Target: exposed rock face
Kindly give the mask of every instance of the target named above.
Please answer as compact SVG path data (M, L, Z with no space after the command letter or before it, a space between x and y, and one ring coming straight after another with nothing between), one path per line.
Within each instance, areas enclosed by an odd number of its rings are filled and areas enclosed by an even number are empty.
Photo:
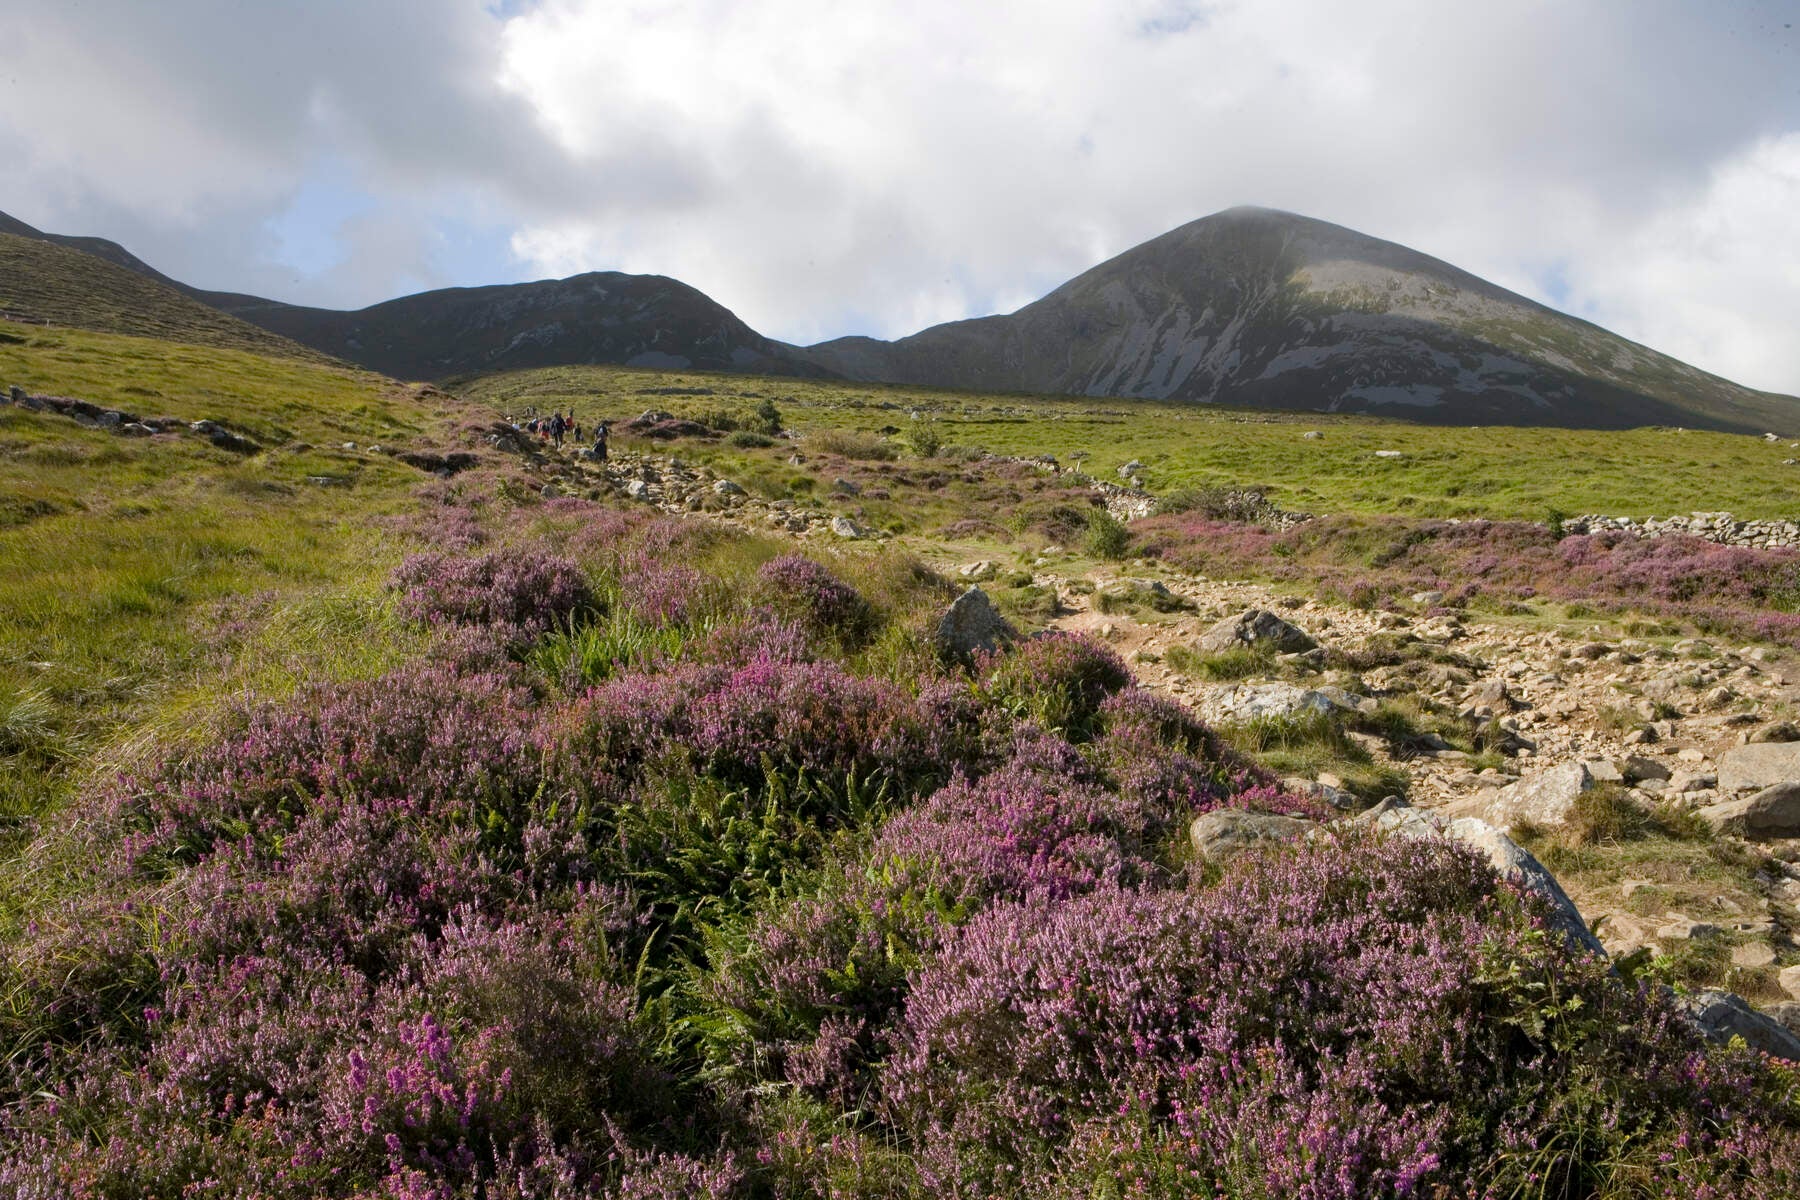
M995 608L986 593L979 586L971 586L953 603L940 620L936 633L938 645L952 655L965 658L978 651L992 652L1016 639L1016 631Z
M1732 993L1715 989L1709 989L1676 998L1676 1004L1693 1026L1708 1039L1720 1043L1727 1043L1734 1037L1742 1037L1751 1048L1791 1061L1800 1061L1800 1039L1777 1021L1753 1008L1740 997Z
M1778 783L1746 797L1722 801L1699 809L1697 814L1719 832L1756 840L1800 837L1800 782Z
M1317 643L1303 631L1267 609L1251 609L1238 616L1221 622L1207 631L1196 643L1196 649L1203 654L1215 654L1243 648L1266 648L1285 653L1301 652L1315 648Z
M1766 789L1781 783L1800 782L1800 742L1771 742L1751 744L1731 749L1720 760L1718 774L1718 789L1725 794Z
M1203 814L1195 819L1190 827L1190 837L1196 853L1206 861L1221 862L1256 846L1268 843L1290 841L1303 837L1317 827L1313 822L1302 819L1238 809L1218 809Z

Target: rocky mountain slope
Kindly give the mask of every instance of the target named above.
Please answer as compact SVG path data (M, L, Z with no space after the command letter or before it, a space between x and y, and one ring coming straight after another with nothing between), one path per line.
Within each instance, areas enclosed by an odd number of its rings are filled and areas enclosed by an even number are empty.
M129 268L85 247L9 233L0 225L0 313L26 321L246 351L286 358L324 360L326 355L204 303L151 272Z
M970 389L1179 399L1304 410L1369 411L1428 422L1538 424L1604 428L1664 424L1743 431L1800 431L1800 400L1746 389L1526 299L1424 254L1317 220L1265 209L1237 208L1192 222L1100 264L1014 314L944 324L894 342L848 337L806 349L811 360L849 378Z

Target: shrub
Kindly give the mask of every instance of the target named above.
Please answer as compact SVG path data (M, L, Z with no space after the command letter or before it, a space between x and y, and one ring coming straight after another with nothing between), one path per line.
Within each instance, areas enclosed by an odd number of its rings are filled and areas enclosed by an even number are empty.
M1793 1178L1793 1132L1750 1118L1776 1081L1744 1057L1714 1060L1697 1074L1694 1044L1665 1008L1609 975L1603 961L1575 960L1472 854L1446 843L1394 841L1314 845L1242 859L1218 886L1197 892L1100 890L1061 905L1041 901L995 906L915 973L893 1055L881 1073L885 1111L917 1143L924 1185L947 1194L1084 1196L1096 1179L1115 1179L1122 1194L1155 1194L1159 1182L1183 1194L1322 1196L1504 1194L1516 1186L1579 1195L1646 1178L1678 1190L1695 1112L1735 1113L1728 1175L1761 1158Z
M1130 535L1125 525L1103 509L1095 508L1087 513L1084 546L1088 552L1096 557L1108 560L1117 560L1126 556L1130 543Z
M984 695L1018 717L1034 720L1048 730L1062 733L1077 741L1087 740L1103 701L1131 683L1130 671L1112 650L1084 635L1052 632L1023 641L1009 650L980 657L976 665Z
M868 604L855 589L842 582L822 565L798 553L788 553L766 562L758 572L764 591L777 611L815 633L835 636L853 646L866 638L873 622L873 614Z
M823 430L806 435L809 447L819 453L836 455L853 460L893 461L897 456L894 447L883 439L873 434L858 431L840 430Z
M470 557L432 552L410 556L393 574L388 587L401 593L398 606L403 616L424 625L475 625L518 631L527 641L594 608L595 595L579 566L565 558L530 548L513 548Z
M726 444L734 448L747 449L769 448L775 444L773 438L765 434L750 430L740 430L730 434L726 440Z

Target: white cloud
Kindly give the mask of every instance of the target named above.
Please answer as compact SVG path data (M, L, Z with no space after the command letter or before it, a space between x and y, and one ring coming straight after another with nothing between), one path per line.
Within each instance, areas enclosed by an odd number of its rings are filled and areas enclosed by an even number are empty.
M1689 362L1751 386L1800 392L1800 177L1800 132L1761 140L1717 166L1701 193L1659 210L1637 226L1601 244L1594 255L1581 261L1574 297L1600 323Z

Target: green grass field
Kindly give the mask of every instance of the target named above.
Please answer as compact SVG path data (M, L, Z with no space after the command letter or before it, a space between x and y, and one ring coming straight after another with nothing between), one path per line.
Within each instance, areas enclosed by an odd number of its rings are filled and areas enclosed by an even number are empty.
M1258 486L1285 508L1316 513L1355 512L1431 517L1545 518L1551 510L1640 517L1727 509L1743 519L1800 517L1800 467L1782 464L1800 451L1755 437L1658 428L1611 432L1512 427L1445 428L1363 417L1285 414L1145 401L961 394L924 389L605 367L564 367L461 380L456 390L505 412L571 406L582 417L629 417L651 407L694 416L716 410L746 412L761 399L772 399L794 431L913 429L915 409L945 444L1026 457L1050 453L1066 464L1080 459L1094 475L1112 480L1119 465L1138 460L1146 486L1159 493L1191 486ZM1376 458L1378 450L1398 450L1399 459Z
M79 778L128 761L133 747L152 735L179 734L234 693L284 691L301 679L378 669L396 649L380 585L401 551L384 518L416 508L411 492L426 476L387 457L340 448L345 441L408 444L431 436L464 412L448 397L425 401L413 389L346 368L152 340L0 323L0 382L152 415L228 422L266 447L246 458L187 434L131 439L51 413L0 406L0 821L13 822L53 806Z

